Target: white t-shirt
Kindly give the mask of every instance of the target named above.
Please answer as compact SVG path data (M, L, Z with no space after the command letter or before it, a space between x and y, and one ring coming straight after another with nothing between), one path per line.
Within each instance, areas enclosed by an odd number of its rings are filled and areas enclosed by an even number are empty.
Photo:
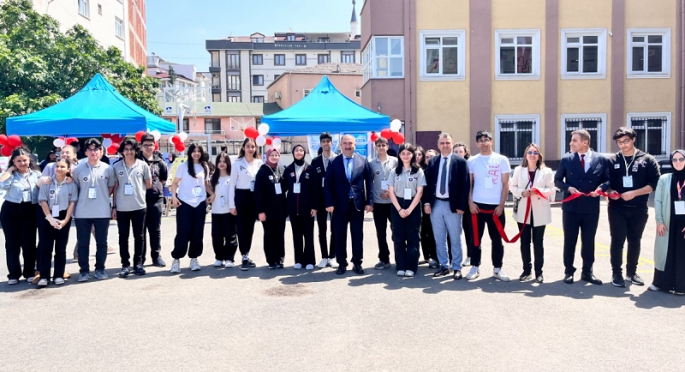
M215 198L212 204L212 214L226 214L230 212L228 201L229 189L229 183L230 177L228 176L218 178L218 183L215 187Z
M196 172L196 178L191 177L188 173L188 163L183 161L177 168L175 177L180 179L177 192L177 197L183 202L190 205L194 208L198 206L202 202L206 200L206 190L205 181L207 177L204 168L199 164L194 164L195 174ZM196 195L195 187L199 187L199 188Z
M479 154L468 159L469 173L473 175L474 180L473 187L473 202L478 203L496 205L500 203L502 192L502 174L510 174L511 170L508 158L494 152L487 156Z

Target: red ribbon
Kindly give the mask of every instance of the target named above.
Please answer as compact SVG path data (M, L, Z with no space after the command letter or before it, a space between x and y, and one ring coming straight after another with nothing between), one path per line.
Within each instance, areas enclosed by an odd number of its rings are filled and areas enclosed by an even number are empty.
M527 222L530 213L532 209L531 200L530 196L527 199L526 211L523 225L519 232L515 236L511 238L508 237L498 217L494 215L495 210L480 210L479 213L493 215L493 219L496 226L500 235L505 242L510 243L515 243L521 236ZM480 246L478 225L477 220L477 214L471 214L474 235L473 236L474 242L474 246ZM534 188L529 191L540 196L541 197L546 198L538 188Z
M578 192L580 193L572 194L568 197L562 200L561 203L567 202L579 198L577 197L586 196L591 196L590 193L584 193ZM596 191L596 195L607 197L611 199L616 199L620 197L620 194L616 193L612 194L611 196L603 191L599 190L601 191Z

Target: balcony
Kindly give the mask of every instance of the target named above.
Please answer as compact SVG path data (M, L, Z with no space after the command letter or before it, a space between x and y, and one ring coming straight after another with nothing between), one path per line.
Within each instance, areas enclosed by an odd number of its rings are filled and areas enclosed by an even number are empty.
M209 72L217 72L215 73L221 72L221 68L218 66L210 66L209 68Z

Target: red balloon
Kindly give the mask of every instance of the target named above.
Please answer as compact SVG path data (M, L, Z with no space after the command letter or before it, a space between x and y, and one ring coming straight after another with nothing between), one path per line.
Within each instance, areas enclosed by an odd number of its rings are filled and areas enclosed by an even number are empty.
M375 142L379 137L379 136L376 132L372 132L371 135L370 140L371 138L371 142Z
M172 137L172 143L176 144L174 145L182 144L183 142L180 137L179 135L175 135L173 136Z
M117 153L117 152L119 148L119 143L114 143L108 147L107 150L108 154L112 155Z
M9 144L7 143L8 137L6 135L2 134L0 134L0 145L2 145L3 146Z
M141 142L142 136L146 134L146 132L144 131L138 131L135 135L136 140L139 142Z
M111 138L111 135L109 134L101 134L101 137L104 138Z
M17 135L10 135L7 140L7 144L10 146L14 147L18 147L22 145L22 143L21 138Z
M380 135L384 138L388 140L389 140L392 138L393 134L393 132L388 128L382 130Z
M154 150L156 151L159 150L159 143L156 141L154 142L155 146Z
M393 141L394 142L399 145L400 144L404 143L405 139L404 135L402 133L398 132L394 133L393 133L392 137Z
M3 156L7 157L11 156L11 154L14 149L14 148L8 145L4 145L0 150L0 152Z
M268 146L272 145L273 140L271 139L273 138L267 138L266 141L266 145L270 145Z
M112 134L110 137L113 143L118 143L122 141L123 139L123 137L118 134Z
M71 137L67 138L65 142L66 142L67 145L69 145L74 142L78 142L78 139L74 137Z
M247 127L244 132L245 136L249 138L256 139L259 135L259 133L257 129L253 127Z
M185 150L185 146L182 142L178 144L176 144L175 149L179 152L183 152Z

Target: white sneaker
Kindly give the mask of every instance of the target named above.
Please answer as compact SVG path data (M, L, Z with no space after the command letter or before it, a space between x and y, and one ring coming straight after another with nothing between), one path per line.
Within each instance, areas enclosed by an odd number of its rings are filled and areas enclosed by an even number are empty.
M475 279L479 277L479 267L477 266L472 266L469 272L465 277L467 280L471 280Z
M197 258L192 258L190 261L190 263L189 267L191 271L199 271L201 268L197 260Z
M397 272L397 276L405 276L406 272L403 270L398 270Z
M463 262L462 266L470 266L470 257L467 257L465 261Z
M653 284L652 284L647 288L651 291L659 291L660 289L661 288L657 287Z
M63 278L59 278L59 277L54 279L54 283L57 285L61 285L65 283L65 280Z
M176 259L174 259L171 266L170 273L179 273L181 272L180 265L180 260Z
M329 258L328 260L327 258L328 264L331 268L338 268L339 266L336 259L334 258Z
M40 287L46 287L48 284L48 280L43 278L39 280L37 284L39 288Z
M323 258L317 266L317 267L321 268L325 268L328 265L329 259Z
M302 265L300 263L296 263L293 268L297 270L298 270L302 269Z
M495 268L494 271L494 278L504 282L509 282L510 280L510 278L505 274L503 272L501 269L502 268Z
M216 260L213 266L219 268L217 267L222 267L224 265L224 261L220 260Z
M225 269L226 268L230 268L234 267L234 262L230 260L226 260L224 264Z
M14 285L18 284L18 280L16 279L9 279L8 281L8 285Z
M414 276L414 272L410 270L406 270L405 275L405 277L412 277Z
M314 265L310 264L309 263L306 267L306 270L312 270L314 269Z

